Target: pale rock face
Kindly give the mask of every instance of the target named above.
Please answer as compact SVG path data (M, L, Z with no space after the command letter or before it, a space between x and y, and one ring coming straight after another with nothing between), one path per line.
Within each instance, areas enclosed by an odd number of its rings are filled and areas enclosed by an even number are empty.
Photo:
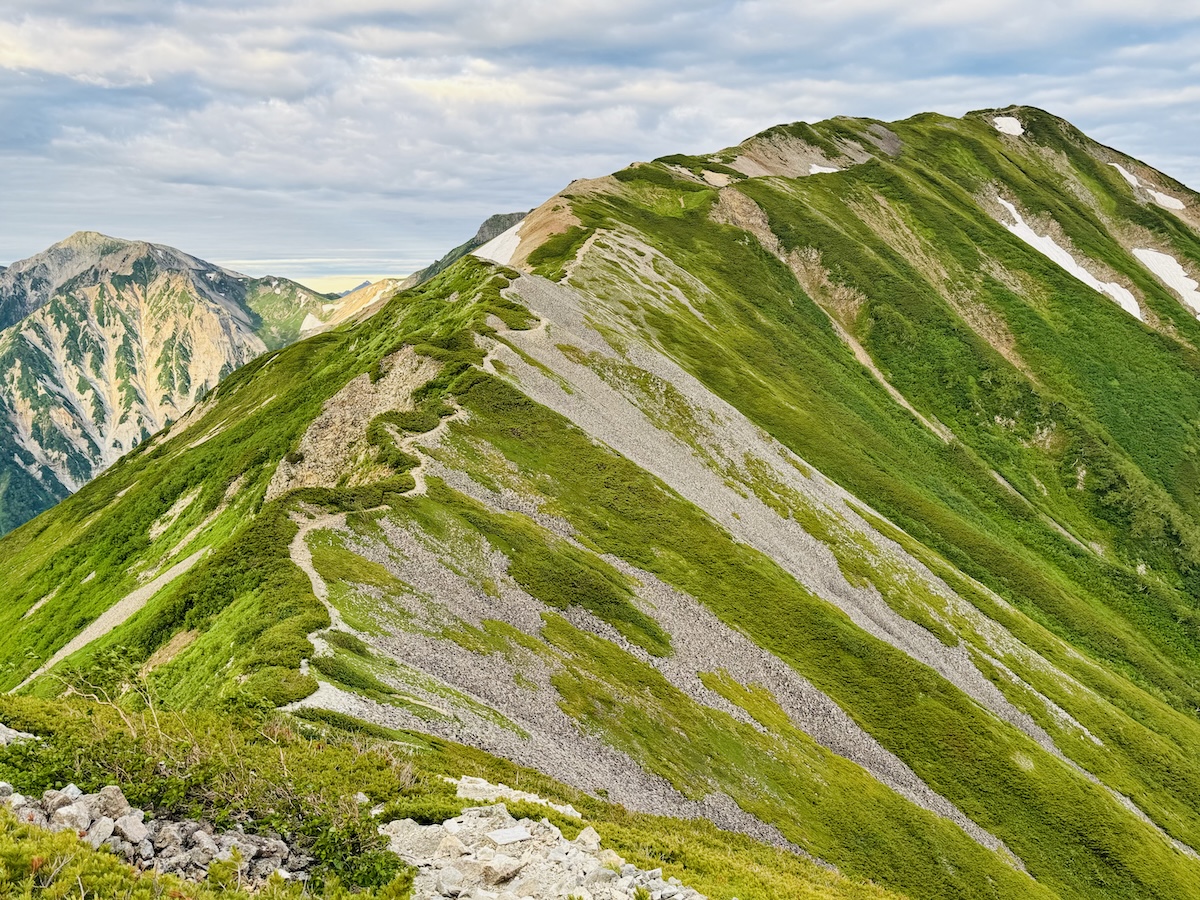
M299 337L301 308L309 309L310 292L277 278L269 283L288 286L285 298L263 307L258 282L166 247L82 232L36 256L0 271L0 398L0 485L22 479L25 494L42 493L44 506L76 490L150 436L177 419L228 374L268 350L260 331L276 346ZM8 493L0 493L0 533L41 510L9 508Z
M78 801L53 811L50 817L51 828L72 830L76 832L86 832L92 823L92 815L86 804Z
M143 814L140 810L125 815L114 821L114 831L132 844L137 844L146 839L149 832L143 821Z
M0 390L18 444L40 470L71 492L150 435L179 417L222 377L265 351L262 341L217 304L197 302L180 276L167 274L144 287L132 285L118 297L102 285L73 292L73 303L57 298L0 336L0 358L9 363L0 377Z

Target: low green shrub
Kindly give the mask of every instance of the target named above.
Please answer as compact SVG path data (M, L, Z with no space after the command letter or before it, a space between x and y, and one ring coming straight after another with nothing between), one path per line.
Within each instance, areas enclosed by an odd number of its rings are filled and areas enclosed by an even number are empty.
M354 634L339 630L331 630L322 636L326 642L335 647L365 658L371 655L367 644Z

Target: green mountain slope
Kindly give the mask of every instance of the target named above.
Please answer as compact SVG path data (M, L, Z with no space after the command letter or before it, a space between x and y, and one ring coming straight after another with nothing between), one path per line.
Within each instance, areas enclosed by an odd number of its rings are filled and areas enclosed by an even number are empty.
M634 811L696 819L814 857L908 897L1187 897L1200 895L1200 708L1195 453L1199 324L1186 279L1200 270L1197 194L1038 110L1023 108L888 123L843 119L779 127L710 157L668 157L570 187L501 235L375 314L254 360L224 380L202 403L64 502L0 540L0 673L4 687L48 699L124 660L165 707L243 710L272 705L296 716L333 715L469 744Z

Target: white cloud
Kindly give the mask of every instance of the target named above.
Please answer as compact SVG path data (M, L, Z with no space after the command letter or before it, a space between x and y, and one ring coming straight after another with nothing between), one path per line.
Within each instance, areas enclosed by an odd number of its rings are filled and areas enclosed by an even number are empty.
M226 259L323 257L317 265L358 267L367 260L331 253L330 246L396 244L382 259L425 261L466 237L487 213L532 206L570 181L670 152L716 150L777 122L844 114L896 118L931 109L951 114L1018 101L1042 106L1184 180L1200 185L1198 93L1192 68L1200 63L1200 12L1193 3L1013 0L906 2L875 0L653 2L649 0L499 2L359 0L279 0L275 2L112 0L89 7L65 0L12 0L0 15L0 111L11 124L0 137L1 260L27 254L81 226L170 242Z

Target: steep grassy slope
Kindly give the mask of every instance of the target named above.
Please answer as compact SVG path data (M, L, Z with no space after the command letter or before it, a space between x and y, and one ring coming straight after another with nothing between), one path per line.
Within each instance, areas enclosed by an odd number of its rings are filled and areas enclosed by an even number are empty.
M1167 253L1192 272L1200 263L1194 194L1043 113L1025 108L883 125L855 120L780 127L711 157L672 157L572 187L528 216L507 264L466 257L375 315L258 359L226 379L201 405L63 503L0 541L2 683L56 703L63 681L95 682L121 658L163 705L246 715L263 707L462 741L637 812L706 820L744 836L744 854L771 860L754 840L815 857L909 897L1184 897L1200 895L1200 809L1194 449L1198 325L1184 295L1144 266L1134 249ZM691 829L675 850L682 877L702 868ZM770 897L775 887L710 883L716 896ZM1021 135L1001 133L996 115L1017 119Z

